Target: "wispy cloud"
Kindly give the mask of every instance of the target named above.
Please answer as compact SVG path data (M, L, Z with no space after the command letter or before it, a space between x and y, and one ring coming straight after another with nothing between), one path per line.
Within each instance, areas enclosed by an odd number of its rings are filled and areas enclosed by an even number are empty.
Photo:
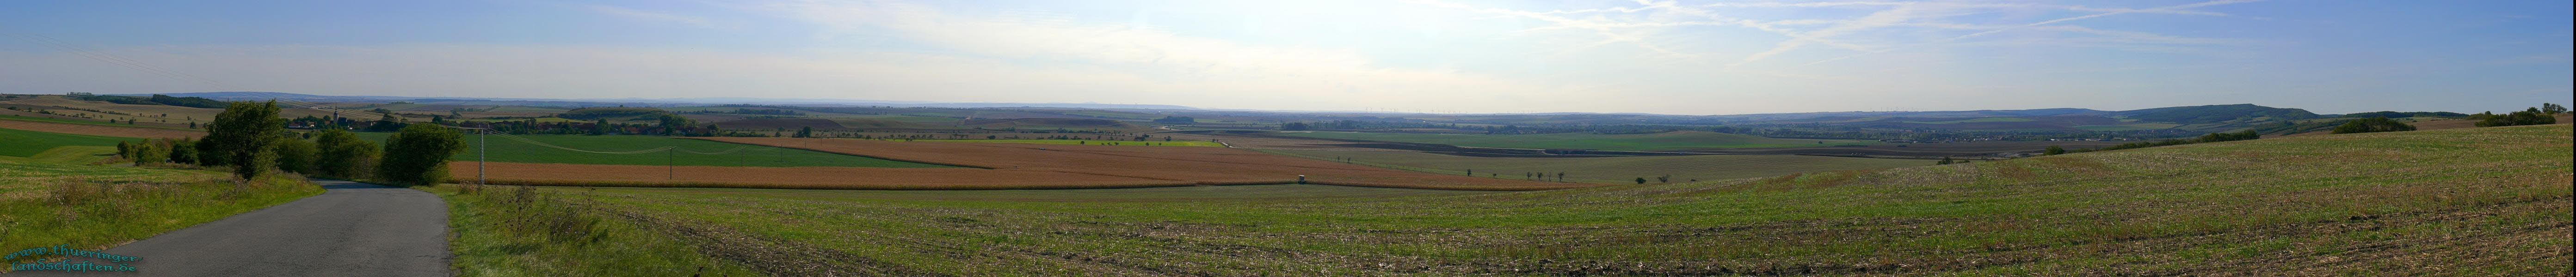
M585 7L591 11L602 14L640 20L679 23L704 27L716 27L712 21L702 17L691 16L660 12L648 11L629 8L605 5L589 5Z

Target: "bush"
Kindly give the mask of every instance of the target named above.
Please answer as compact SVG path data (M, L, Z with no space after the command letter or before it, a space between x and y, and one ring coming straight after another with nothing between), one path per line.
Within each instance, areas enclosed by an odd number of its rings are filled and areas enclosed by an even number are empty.
M2482 121L2474 124L2479 127L2491 127L2532 125L2555 124L2556 120L2551 114L2538 108L2530 108L2525 111L2519 111L2500 116L2489 113L2483 113L2474 117L2484 117Z
M351 132L343 130L333 129L320 132L315 141L317 152L312 168L317 175L339 178L360 178L374 167L379 154L378 147L375 143L359 138Z
M285 119L279 117L280 109L273 100L267 103L233 102L218 115L200 146L201 162L210 165L231 165L237 178L252 179L276 168L278 143L286 134L284 129Z
M276 151L276 166L280 170L302 174L311 174L316 173L315 169L316 161L319 157L319 149L315 142L291 137L278 138L279 142Z
M2417 129L2413 126L2383 117L2372 117L2362 119L2350 120L2334 129L2333 134L2359 133L2382 132L2405 131L2412 131Z
M462 153L467 149L459 132L444 127L428 125L412 125L405 128L400 132L388 138L384 148L383 157L378 163L376 177L387 182L404 185L432 185L447 180L447 161L451 156Z

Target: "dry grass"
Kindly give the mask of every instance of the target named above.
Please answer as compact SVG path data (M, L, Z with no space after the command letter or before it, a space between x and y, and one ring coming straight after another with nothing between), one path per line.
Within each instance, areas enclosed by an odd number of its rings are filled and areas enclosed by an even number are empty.
M127 127L96 125L59 123L13 120L0 120L0 128L59 133L101 136L141 138L164 138L169 139L201 137L205 135L204 131L141 127Z
M1118 146L931 143L844 139L779 138L734 138L712 137L699 139L838 153L901 161L996 169L985 171L973 171L977 178L957 181L977 183L1022 181L1026 179L981 177L989 172L1033 171L1120 177L1145 180L1175 181L1196 184L1261 184L1294 183L1302 174L1310 183L1405 188L1483 190L1542 190L1594 186L1585 184L1526 181L1421 173L1282 156L1237 149L1206 147L1130 147Z

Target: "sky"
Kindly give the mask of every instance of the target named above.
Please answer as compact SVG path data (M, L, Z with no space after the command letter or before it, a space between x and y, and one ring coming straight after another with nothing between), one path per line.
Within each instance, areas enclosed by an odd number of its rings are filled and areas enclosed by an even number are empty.
M1158 104L1206 108L1474 113L1585 112L1705 115L1795 112L2087 108L2107 110L2247 103L2331 113L2378 111L2499 111L2569 101L2576 91L2569 1L1812 1L1466 1L1462 0L1138 1L316 1L7 1L0 7L0 93L142 93L264 91L327 95L552 98L684 98L735 97L961 102Z

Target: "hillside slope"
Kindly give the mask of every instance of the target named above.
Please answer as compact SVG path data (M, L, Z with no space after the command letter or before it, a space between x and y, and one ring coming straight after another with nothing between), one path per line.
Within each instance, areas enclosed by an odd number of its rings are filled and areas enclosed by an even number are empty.
M989 192L607 189L558 194L686 230L712 230L700 253L748 264L796 265L761 268L774 274L1029 275L1068 272L1151 275L1518 275L2417 275L2566 276L2571 262L2571 193L2571 128L2555 125L2314 136L2184 145L1950 165L1826 173L1682 184L1631 185L1517 193L1433 194L1429 191L1285 186L1225 186L1122 190L993 191Z

